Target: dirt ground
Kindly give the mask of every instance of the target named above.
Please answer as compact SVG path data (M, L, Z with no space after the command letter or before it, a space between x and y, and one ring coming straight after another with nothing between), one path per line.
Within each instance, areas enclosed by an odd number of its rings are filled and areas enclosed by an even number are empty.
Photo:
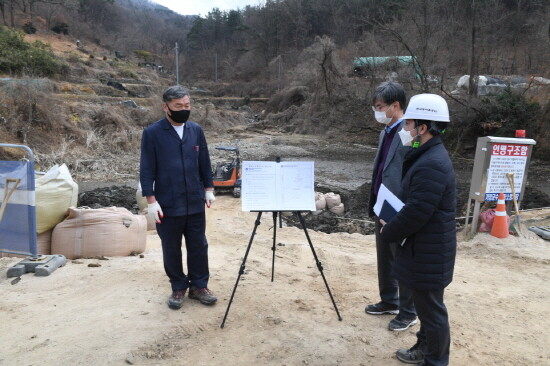
M275 265L275 281L271 282L272 216L266 213L262 218L224 328L220 328L257 214L240 211L240 200L222 194L207 212L207 230L211 275L209 286L219 297L218 303L210 308L187 298L181 311L171 310L165 305L170 286L164 274L159 238L153 230L149 232L144 257L112 257L107 260L87 259L70 261L47 278L26 274L16 283L6 276L6 269L20 260L15 258L0 258L0 350L0 365L219 365L402 365L394 356L396 348L413 346L418 325L402 333L393 333L386 328L391 316L372 316L364 313L365 304L378 301L374 237L358 234L309 232L343 320L339 322L302 230L294 227L277 229L277 245ZM550 243L541 239L521 240L515 237L498 239L480 233L472 241L460 241L454 279L446 292L446 303L449 310L452 336L451 365L550 365L548 322L544 314L550 309ZM533 219L545 218L544 225L550 224L550 210L529 212ZM88 267L92 263L99 263L101 267Z

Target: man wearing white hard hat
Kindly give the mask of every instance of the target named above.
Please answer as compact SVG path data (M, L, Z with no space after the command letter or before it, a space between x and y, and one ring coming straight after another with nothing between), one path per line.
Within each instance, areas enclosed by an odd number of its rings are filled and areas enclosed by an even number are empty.
M442 142L440 135L444 133L450 121L447 103L441 96L433 94L420 94L411 98L404 116L405 125L398 135L404 145L413 147L404 158L401 187L401 191L398 195L405 205L388 223L381 220L382 226L380 234L384 240L403 242L397 251L392 272L401 285L410 289L421 326L417 334L417 343L409 349L401 349L396 352L397 358L405 363L429 366L443 366L449 364L450 332L447 309L443 301L444 289L452 282L456 252L456 228L455 224L456 198L456 187L454 170L449 155Z

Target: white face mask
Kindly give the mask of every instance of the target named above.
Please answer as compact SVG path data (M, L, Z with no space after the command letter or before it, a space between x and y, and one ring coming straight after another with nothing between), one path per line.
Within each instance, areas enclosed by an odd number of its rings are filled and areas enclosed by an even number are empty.
M401 140L403 146L412 146L412 141L413 143L414 138L411 133L411 131L408 131L404 129L401 129L398 133Z
M387 118L385 110L384 112L374 111L376 121L378 122L386 125L390 123L392 119L391 117L388 117Z

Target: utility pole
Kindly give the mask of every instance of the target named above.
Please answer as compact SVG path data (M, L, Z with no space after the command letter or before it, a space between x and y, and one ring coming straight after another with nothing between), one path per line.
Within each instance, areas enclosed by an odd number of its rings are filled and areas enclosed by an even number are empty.
M472 0L471 7L472 12L471 21L471 33L470 58L469 73L470 75L468 88L469 96L477 95L478 75L477 77L478 70L476 65L478 61L476 55L476 11L475 0Z
M175 46L175 51L176 69L176 85L179 85L179 51L178 44L176 41Z
M217 51L215 54L215 80L216 84L218 80L218 65L217 67L218 58Z
M278 59L278 90L279 92L281 88L281 84L282 68L282 58L279 54Z

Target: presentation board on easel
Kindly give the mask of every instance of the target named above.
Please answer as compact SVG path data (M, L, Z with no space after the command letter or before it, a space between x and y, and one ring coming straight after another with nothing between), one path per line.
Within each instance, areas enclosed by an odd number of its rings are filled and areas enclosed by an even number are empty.
M242 184L241 199L243 211L315 211L314 180L314 161L285 161L281 162L265 161L243 161L242 168Z

